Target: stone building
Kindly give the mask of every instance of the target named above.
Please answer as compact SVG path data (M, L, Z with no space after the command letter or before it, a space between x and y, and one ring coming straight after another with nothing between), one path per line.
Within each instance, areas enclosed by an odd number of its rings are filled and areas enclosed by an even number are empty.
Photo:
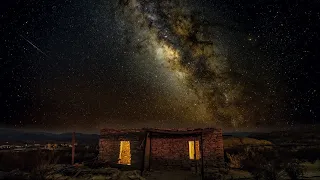
M159 169L167 167L174 168L184 168L188 169L192 168L199 172L203 172L205 168L218 167L222 166L224 161L222 130L213 128L207 128L203 129L127 129L123 130L107 129L102 129L99 144L99 159L112 165L113 164L128 166L144 171L150 169Z

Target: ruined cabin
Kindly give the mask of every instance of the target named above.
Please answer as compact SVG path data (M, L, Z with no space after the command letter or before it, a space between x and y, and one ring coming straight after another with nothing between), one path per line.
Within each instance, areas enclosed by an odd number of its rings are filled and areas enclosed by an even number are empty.
M202 129L125 129L121 130L111 129L102 129L101 132L99 144L99 159L112 165L113 164L128 166L142 170L159 169L167 167L174 168L197 168L203 170L204 167L208 168L213 167L222 167L224 160L222 130L213 128L206 128Z

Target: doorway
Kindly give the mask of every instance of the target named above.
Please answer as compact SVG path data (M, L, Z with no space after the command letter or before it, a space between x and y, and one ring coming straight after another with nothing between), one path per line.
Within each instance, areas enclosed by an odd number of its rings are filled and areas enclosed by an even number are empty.
M200 148L199 141L189 141L189 159L192 160L199 160L201 156L200 153Z
M118 164L129 165L131 165L131 156L130 145L130 141L120 141L120 148L119 155Z

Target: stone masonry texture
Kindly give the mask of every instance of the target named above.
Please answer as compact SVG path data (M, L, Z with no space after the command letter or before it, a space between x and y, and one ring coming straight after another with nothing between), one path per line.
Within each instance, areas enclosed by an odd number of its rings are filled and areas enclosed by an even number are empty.
M196 162L198 167L201 162L202 157L204 161L204 168L213 167L221 167L224 163L224 156L222 132L222 129L201 129L194 130L195 134L191 134L193 130L176 130L174 129L166 130L167 134L162 134L158 132L153 132L153 130L143 129L130 129L124 130L102 129L99 145L99 159L103 161L116 164L118 162L120 147L120 141L130 141L131 165L136 168L141 168L144 159L148 159L150 163L151 168L154 169L169 167L187 168L192 167ZM189 158L189 141L200 141L200 152L195 153L200 154L201 158L196 161ZM151 151L149 147L145 149L146 134L150 132L150 139ZM201 133L203 141L202 145L203 149L203 155L201 152ZM148 148L149 152L145 152ZM170 132L175 132L171 134Z

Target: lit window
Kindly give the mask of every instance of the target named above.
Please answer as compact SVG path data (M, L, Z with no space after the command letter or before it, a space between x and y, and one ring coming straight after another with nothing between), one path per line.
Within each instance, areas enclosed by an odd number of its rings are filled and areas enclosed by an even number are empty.
M200 150L199 141L189 141L189 158L192 160L196 159L195 158L195 156L197 160L200 159Z
M120 141L120 146L119 159L118 164L131 165L131 158L130 145L130 141Z

